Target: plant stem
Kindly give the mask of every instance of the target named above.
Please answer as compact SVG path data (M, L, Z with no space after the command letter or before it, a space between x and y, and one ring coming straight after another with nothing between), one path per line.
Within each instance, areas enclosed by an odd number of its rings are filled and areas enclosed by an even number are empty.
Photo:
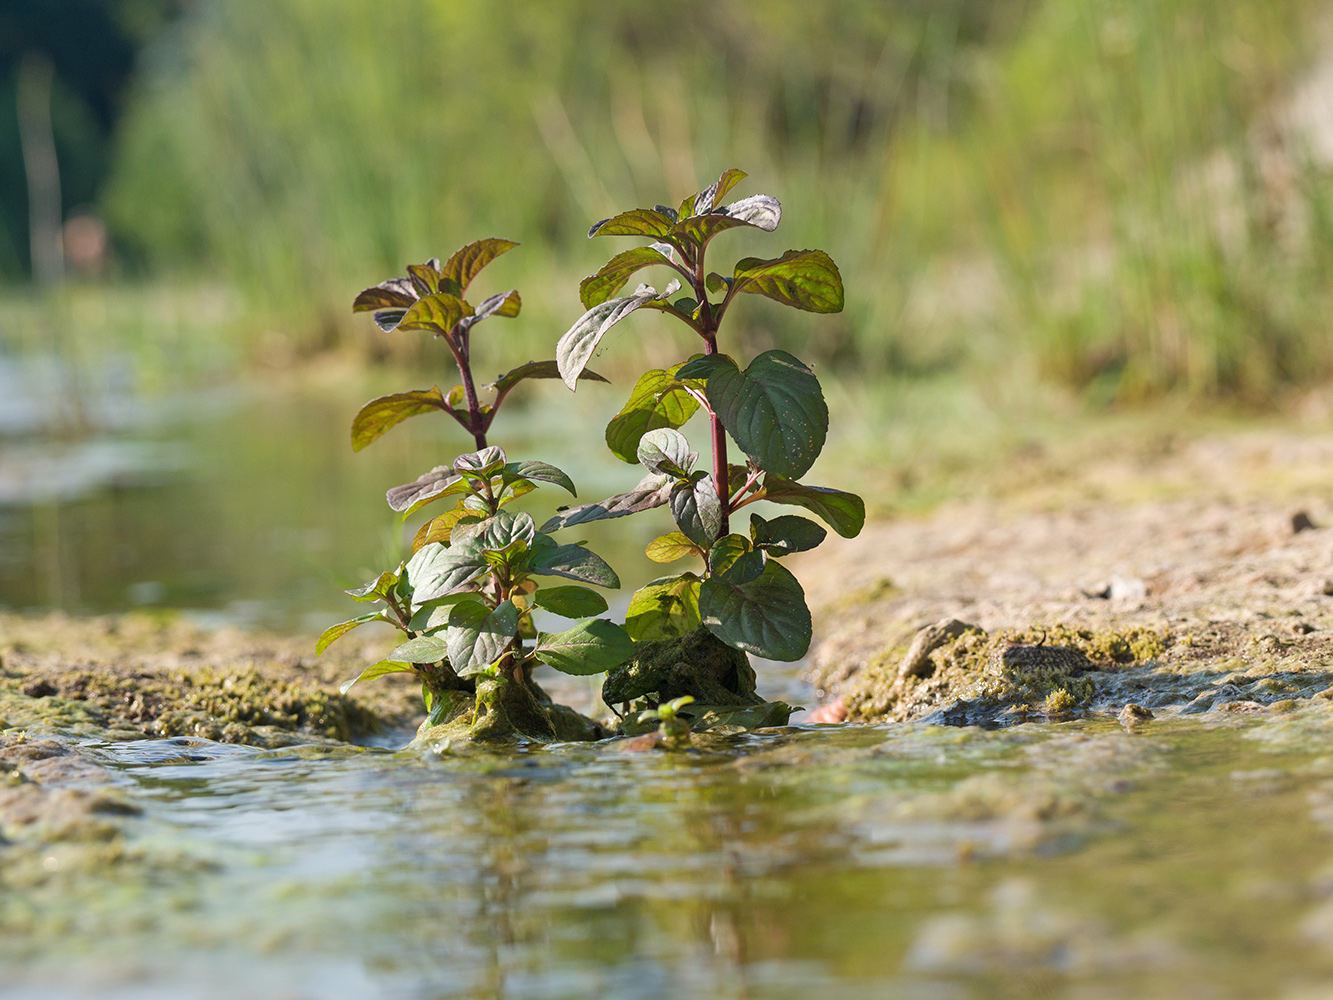
M459 370L469 415L468 430L472 433L478 451L487 447L485 418L481 412L472 374L467 346L456 328L445 339L452 353Z
M729 481L725 431L717 414L710 409L709 417L712 440L713 474L716 489L721 505L721 516L718 539L729 534ZM704 265L704 254L702 248L698 255L692 282L700 308L701 331L705 344L705 355L717 355L717 321L707 296Z

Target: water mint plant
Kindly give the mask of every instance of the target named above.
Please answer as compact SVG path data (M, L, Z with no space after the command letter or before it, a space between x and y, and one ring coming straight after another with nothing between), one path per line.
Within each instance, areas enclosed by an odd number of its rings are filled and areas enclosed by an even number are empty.
M454 419L471 437L475 448L387 492L388 506L405 519L428 504L453 504L425 522L415 536L410 557L348 594L355 600L378 605L374 611L329 627L317 640L317 653L362 623L387 622L404 633L404 642L343 686L400 671L420 677L430 726L455 723L474 736L586 737L597 728L565 707L552 705L530 675L539 661L571 674L596 674L625 662L633 654L633 641L620 625L599 616L609 608L604 598L586 585L617 589L621 583L609 565L581 544L560 544L527 513L514 513L507 505L547 483L575 494L575 485L563 471L539 460L511 461L501 447L488 443L491 424L511 390L526 379L557 377L556 361L528 362L478 387L473 374L470 337L476 324L489 318L518 316L522 301L516 291L497 293L472 306L464 296L474 278L493 260L518 244L489 238L462 247L442 265L436 258L358 294L353 311L370 311L383 331L424 331L445 342L461 379L448 393L435 386L387 395L367 402L352 421L352 447L358 451L407 418L436 410ZM535 607L583 621L560 633L538 633L531 618ZM538 576L575 580L573 585L539 587ZM584 368L579 377L606 381Z
M730 168L714 184L678 205L630 210L592 225L588 236L630 236L650 241L617 254L579 285L585 312L558 342L557 360L560 376L573 391L608 331L639 309L657 310L691 329L702 350L670 367L645 371L605 430L606 445L620 460L643 466L646 474L632 490L595 503L565 509L541 527L544 531L668 506L677 528L648 545L647 557L663 564L691 557L700 560L697 569L657 579L634 594L624 628L636 644L652 643L658 663L663 641L681 640L702 628L730 648L777 660L795 660L806 654L812 635L811 617L800 583L778 560L821 544L826 529L808 518L788 513L770 519L752 511L746 534L735 531L735 514L758 501L802 507L846 538L857 535L865 522L864 502L856 494L800 482L822 451L828 432L828 407L812 368L784 350L767 350L746 362L722 350L721 329L733 306L745 295L761 295L785 305L815 313L837 313L844 307L843 284L835 263L823 250L790 250L773 259L743 258L726 274L709 269L706 259L714 238L735 227L774 232L782 215L777 199L759 194L723 205L720 201L746 174ZM699 456L680 429L700 410L707 418L712 468L696 468ZM652 265L674 273L662 291L643 283L630 295L621 294L633 275ZM641 663L609 677L607 686L619 690ZM729 445L734 444L745 464L729 461ZM681 676L673 664L662 675Z

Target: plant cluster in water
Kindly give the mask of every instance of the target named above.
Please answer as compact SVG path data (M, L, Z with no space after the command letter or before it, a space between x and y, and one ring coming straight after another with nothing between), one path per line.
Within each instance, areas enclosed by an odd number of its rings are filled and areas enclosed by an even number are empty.
M407 671L421 678L430 722L466 724L472 736L569 734L559 723L569 710L552 705L530 676L538 662L582 676L610 672L604 689L608 703L638 699L642 707L699 713L709 705L758 703L745 653L786 661L804 656L811 638L811 618L800 584L778 559L820 545L827 531L804 516L751 514L747 533L733 532L736 512L760 500L804 508L846 537L856 536L864 522L864 503L854 494L800 482L825 445L829 411L811 368L784 351L766 351L744 365L718 348L721 323L740 294L757 294L813 313L841 311L844 291L836 265L822 250L790 250L775 259L740 259L729 276L708 269L705 258L713 237L738 226L773 232L781 218L779 202L763 194L719 205L744 173L728 169L714 185L672 207L632 210L595 224L588 235L641 237L651 242L617 254L579 286L585 313L558 342L556 360L523 364L483 387L491 402L482 402L472 373L470 330L484 318L517 316L521 302L515 290L490 296L474 307L463 296L481 269L517 244L493 238L467 245L442 264L433 259L356 296L354 311L371 311L382 330L427 331L445 342L458 368L461 383L446 393L435 387L384 396L366 403L352 423L352 447L360 449L406 418L435 410L453 417L472 437L476 449L387 492L389 506L405 518L428 504L452 501L452 507L421 525L406 561L348 594L380 608L326 630L317 651L365 621L385 621L404 631L406 640L356 680ZM606 427L606 445L619 458L646 471L634 489L595 503L565 508L541 526L507 506L544 483L576 492L567 474L543 461L513 461L487 438L493 419L510 391L524 379L561 377L572 391L580 380L606 381L586 367L608 330L639 309L655 309L687 325L700 338L701 353L640 375L625 405ZM552 536L562 528L668 506L677 528L650 543L646 555L660 564L696 557L698 568L655 580L632 595L624 626L605 618L606 599L583 584L616 589L620 582L610 566L581 543L563 545ZM696 468L698 457L680 428L701 409L708 421L712 468ZM642 284L630 295L620 294L635 273L654 264L676 272L662 291ZM535 608L583 620L563 633L538 632L531 618ZM562 577L576 583L539 588L537 577ZM729 438L745 460L728 460Z

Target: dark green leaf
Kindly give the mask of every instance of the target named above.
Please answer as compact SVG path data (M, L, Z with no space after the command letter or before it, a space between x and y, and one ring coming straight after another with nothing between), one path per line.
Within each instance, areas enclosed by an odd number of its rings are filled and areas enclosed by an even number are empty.
M577 586L561 586L540 589L532 595L532 604L567 618L576 618L589 617L608 611L607 601L600 594L586 588Z
M755 550L748 539L738 534L730 534L717 540L709 551L708 558L710 577L732 585L743 585L755 579L763 572L767 560L763 552Z
M434 663L449 659L445 639L435 636L419 636L403 643L390 653L388 659L397 662L420 664Z
M472 542L456 542L447 547L437 542L424 546L406 564L407 578L413 589L414 603L421 604L446 595L471 582L487 572L489 567L480 546Z
M332 626L325 630L318 639L315 648L316 656L320 655L337 639L361 625L375 621L381 621L388 622L388 618L384 611L378 611L359 616L351 620L345 621Z
M733 279L736 291L763 295L786 305L818 313L836 313L842 310L844 303L844 291L838 267L827 254L818 250L789 250L782 257L769 260L745 258L736 265Z
M413 672L411 664L403 662L390 661L386 659L369 666L356 677L341 684L339 689L341 694L346 694L351 687L357 683L364 680L368 681L395 672Z
M655 580L634 593L626 614L626 631L638 642L677 638L687 634L700 625L699 599L701 579L693 573L685 573L678 576Z
M733 366L716 366L708 377L705 390L709 401L725 428L745 453L764 469L793 479L808 471L822 449L828 428L828 411L818 382L810 369L793 356L783 351L769 351L757 356L743 373Z
M449 466L437 466L411 483L400 485L387 491L386 499L390 508L406 517L427 503L445 496L458 495L469 491L469 485Z
M597 502L564 509L541 526L542 532L552 532L564 527L593 521L621 517L667 504L675 481L674 477L651 474L643 478L634 490Z
M689 449L689 442L682 433L675 429L663 427L645 433L641 438L638 446L637 457L640 463L651 472L665 474L680 478L688 478L698 455Z
M620 665L633 657L634 643L622 627L606 619L591 619L561 633L540 633L534 654L537 659L565 673L577 675L599 674Z
M551 379L561 377L557 362L552 360L539 362L529 362L499 377L496 381L483 386L481 388L504 393L524 379ZM579 375L580 380L591 380L601 382L609 381L591 370L585 369Z
M598 235L617 235L644 236L660 239L669 235L675 220L665 211L658 209L635 209L594 224L588 231L589 238Z
M668 369L654 369L644 373L637 381L627 403L607 425L605 437L609 448L619 459L633 464L637 462L639 441L646 432L660 428L679 428L698 410L699 403L673 374L679 366Z
M471 282L480 271L500 255L519 245L515 242L496 238L488 238L468 244L454 253L440 270L442 284L448 284L448 290L461 297Z
M633 274L645 267L653 265L670 264L670 258L654 247L636 247L616 255L595 273L584 278L580 285L580 298L586 310L606 301L617 294Z
M668 563L693 555L701 554L703 550L680 531L675 531L660 536L649 543L645 551L648 558L657 563Z
M504 467L503 475L506 481L518 479L542 481L560 486L573 495L577 495L574 484L568 475L555 466L539 461L522 461L508 464Z
M454 326L466 316L471 315L472 310L467 304L455 296L447 294L431 294L423 297L411 307L398 325L397 329L407 331L420 330L434 333L439 336L447 335Z
M671 492L669 500L672 513L677 525L684 534L702 547L711 547L721 528L722 507L712 477L703 471L696 473L692 482L677 482Z
M382 573L375 579L357 588L347 590L344 592L359 602L386 601L399 580L404 568L401 564L397 571L386 571Z
M439 597L423 604L415 610L409 623L409 630L421 633L431 633L447 626L453 606L463 602L482 603L481 594L474 592L462 592Z
M480 303L473 314L465 317L459 321L460 329L467 330L476 324L494 315L512 318L519 314L521 307L521 298L515 289L505 293L500 293L489 297Z
M428 390L418 390L381 396L366 403L357 414L352 425L351 436L354 451L359 451L397 424L409 417L434 410L446 410L445 400L439 388L433 387Z
M502 601L493 611L480 603L468 602L456 604L451 611L446 635L449 660L455 671L462 677L488 667L501 657L516 635L519 613L512 601Z
M546 544L534 544L532 557L528 571L538 575L554 575L611 589L618 589L621 583L614 571L600 556L583 546L575 544L557 545L548 539Z
M557 362L561 376L571 391L576 389L577 381L606 332L631 313L649 302L668 297L680 288L680 282L674 279L661 294L648 285L641 285L632 296L610 299L591 308L560 338L557 347Z
M676 371L676 379L683 381L692 381L705 380L715 371L723 367L737 368L735 363L727 354L713 354L711 355L697 355L680 365Z
M825 529L808 519L794 515L783 515L768 521L754 512L751 516L751 536L755 547L764 549L776 556L781 556L812 549L821 544L827 536Z
M703 624L727 645L773 660L790 661L799 659L807 652L812 634L811 617L799 581L775 560L769 560L758 578L739 586L730 584L716 577L704 581L700 591L699 606Z
M865 506L862 498L854 494L823 487L809 486L789 480L779 475L770 474L765 477L759 497L776 503L800 506L816 514L844 537L855 537L865 525Z
M373 311L384 309L408 309L419 298L410 279L405 277L395 277L373 287L365 289L357 295L352 308L354 312Z

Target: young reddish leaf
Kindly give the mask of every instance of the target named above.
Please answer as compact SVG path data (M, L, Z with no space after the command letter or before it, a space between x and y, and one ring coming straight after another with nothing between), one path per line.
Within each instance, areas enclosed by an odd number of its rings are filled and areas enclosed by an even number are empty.
M440 276L438 259L433 258L424 265L409 265L407 269L410 281L420 297L440 292Z
M720 232L739 227L753 227L772 233L777 227L781 217L780 203L770 196L756 195L716 210L681 220L672 231L678 237L683 236L701 245L705 244Z
M443 396L438 386L427 390L417 390L378 397L365 404L354 418L351 431L351 440L354 451L359 451L405 419L436 409L448 410Z
M478 273L499 256L518 246L517 242L495 238L487 238L466 245L454 253L440 269L442 289L460 297L464 295L468 286Z
M837 266L827 254L818 250L789 250L779 258L768 260L744 258L735 266L733 291L764 295L783 304L818 313L838 313L844 307L844 289Z
M384 309L408 309L419 298L410 279L403 277L395 277L370 288L365 289L356 296L352 307L354 312L372 311Z
M617 235L642 236L660 239L669 235L675 220L660 207L656 209L635 209L595 223L588 231L589 238L598 235Z
M516 290L490 296L477 306L473 315L464 317L459 323L460 330L469 330L476 324L494 315L510 318L517 316L521 309L521 298Z
M441 293L424 296L411 307L398 325L398 329L406 331L420 330L431 332L438 336L447 336L454 326L465 317L472 314L471 306L452 294Z
M580 284L580 297L585 309L590 309L616 295L626 284L630 276L645 267L653 265L670 264L670 258L654 247L636 247L616 255L595 273L584 278Z
M741 180L748 176L745 172L735 168L731 168L724 171L716 182L698 194L682 202L680 216L699 216L714 211L719 201Z

